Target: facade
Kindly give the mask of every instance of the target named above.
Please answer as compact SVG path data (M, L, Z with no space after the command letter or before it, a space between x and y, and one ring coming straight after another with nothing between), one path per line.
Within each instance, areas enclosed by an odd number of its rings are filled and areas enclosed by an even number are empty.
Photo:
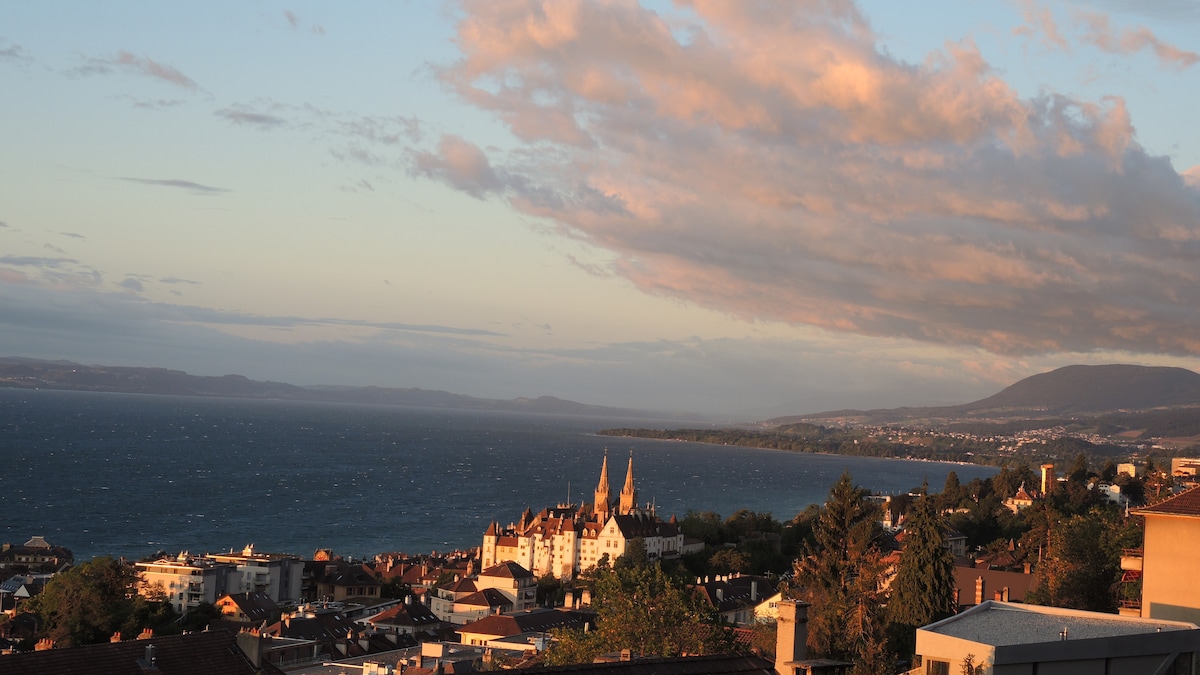
M215 604L223 595L238 593L262 593L279 605L299 600L304 563L294 556L255 553L250 545L240 553L216 554L194 557L185 552L175 556L167 556L151 562L139 562L135 564L143 583L141 592L144 596L161 592L179 613L184 614L202 603Z
M649 560L680 556L684 547L683 535L675 521L665 522L658 518L653 507L638 508L633 475L633 462L631 454L625 481L617 500L613 501L608 476L608 464L606 455L592 505L561 504L534 514L528 508L518 521L503 529L494 521L485 533L481 550L482 567L486 568L505 562L515 562L539 577L551 574L560 579L570 579L580 572L595 566L605 557L611 561L624 554L634 539L642 540Z
M232 564L236 569L236 579L230 579L233 589L229 592L252 593L263 593L276 603L295 601L301 598L301 585L304 568L303 563L297 556L278 554L268 554L255 552L253 544L249 544L240 553L208 554L203 557L215 562Z
M513 611L520 611L534 608L536 604L537 580L530 571L513 562L504 562L482 570L475 581L476 586L479 590L494 589L499 591L511 599Z
M1200 539L1200 488L1192 488L1152 505L1132 512L1145 518L1144 549L1127 551L1121 560L1127 581L1141 579L1141 593L1140 602L1127 603L1129 612L1145 618L1185 621L1200 623L1200 577L1195 573L1200 567L1200 548L1195 545Z
M140 590L141 595L152 596L160 592L178 613L184 614L204 603L215 604L219 598L229 593L229 580L236 570L232 565L189 556L185 551L176 556L161 558L152 562L139 562L135 564L143 583Z
M1193 662L1200 649L1200 628L1191 623L1123 617L1118 615L1029 605L1012 604L988 600L962 613L918 629L915 648L922 664L915 672L925 675L958 675L968 660L990 675L1144 675L1150 673L1177 675L1194 675Z

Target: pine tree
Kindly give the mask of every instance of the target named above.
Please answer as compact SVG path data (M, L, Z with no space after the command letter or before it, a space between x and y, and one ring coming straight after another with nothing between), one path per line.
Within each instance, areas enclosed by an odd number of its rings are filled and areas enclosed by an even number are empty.
M892 583L888 612L894 646L901 654L911 654L915 646L915 632L917 628L949 616L954 612L954 591L953 558L945 544L945 530L929 496L923 493L910 510L905 529L905 542L896 576Z
M880 613L881 602L878 593L881 570L878 543L881 530L878 507L866 500L866 491L855 487L850 473L844 473L830 491L830 495L813 527L814 544L806 546L803 556L795 562L795 574L800 587L798 595L812 604L809 613L809 646L816 655L860 663L876 663L885 660L883 622Z

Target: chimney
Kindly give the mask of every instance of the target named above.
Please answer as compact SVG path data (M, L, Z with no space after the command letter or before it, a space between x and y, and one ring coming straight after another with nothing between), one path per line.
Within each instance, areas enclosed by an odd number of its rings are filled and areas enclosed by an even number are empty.
M1031 563L1027 562L1023 563L1023 573L1027 575L1032 573L1031 572Z
M758 583L756 580L752 580L750 586L750 597L751 601L756 602L758 601Z
M620 653L620 661L624 662L628 662L632 660L632 653L630 649L622 649Z
M803 601L783 600L778 605L777 636L775 670L779 675L792 675L795 670L786 664L806 659L807 650L807 615L809 604Z
M263 660L263 650L267 638L258 631L242 631L237 634L236 639L236 643L238 647L252 665L256 668L261 668Z
M35 651L43 651L50 650L55 648L55 642L48 638L43 638L36 643L35 647Z
M149 669L156 669L156 663L155 648L153 644L148 644L145 649L144 658L144 662Z
M982 576L978 576L975 585L975 604L978 605L984 601L984 592L985 584Z
M121 633L118 631L112 635L110 639L110 643L118 643L122 641Z
M1004 587L1001 592L1001 600L1008 603L1010 594L1009 587Z
M716 592L716 597L717 603L719 603L723 602L723 589L717 587Z
M153 629L149 628L145 628L137 637L138 640L144 640L149 639L153 637Z

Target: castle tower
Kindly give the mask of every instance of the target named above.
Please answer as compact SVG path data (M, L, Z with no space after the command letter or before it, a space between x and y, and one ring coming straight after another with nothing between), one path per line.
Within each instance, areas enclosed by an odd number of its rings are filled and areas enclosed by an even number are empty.
M637 502L636 497L636 491L634 487L633 474L632 451L631 449L626 479L620 497L619 514L626 514L632 513L636 507Z
M610 512L610 505L611 493L609 483L608 475L607 452L605 451L599 483L595 491L594 496L593 512L601 522L605 521Z

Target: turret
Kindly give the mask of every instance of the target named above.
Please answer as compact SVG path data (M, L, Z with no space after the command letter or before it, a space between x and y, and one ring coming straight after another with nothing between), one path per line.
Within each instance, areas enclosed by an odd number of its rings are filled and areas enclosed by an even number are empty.
M633 472L633 458L631 449L626 479L623 488L621 492L620 501L619 513L624 514L632 513L636 507L636 491L634 487Z
M610 511L610 502L611 496L608 475L607 450L604 456L599 483L595 491L593 510L597 517L602 522L606 519Z

